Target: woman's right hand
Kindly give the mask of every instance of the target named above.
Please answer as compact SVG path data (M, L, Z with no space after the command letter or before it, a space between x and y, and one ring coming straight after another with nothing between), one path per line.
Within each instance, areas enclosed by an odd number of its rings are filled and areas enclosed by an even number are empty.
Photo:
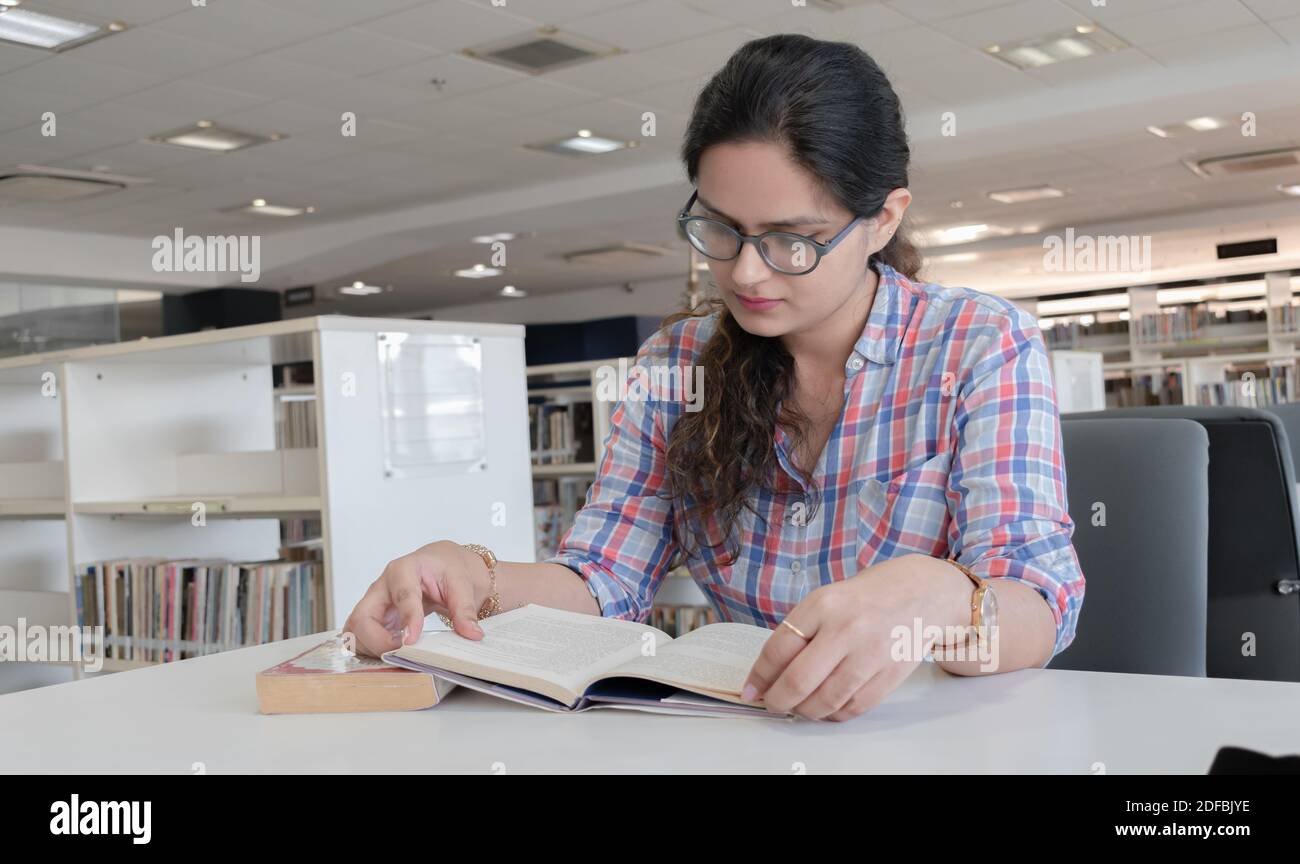
M360 652L374 656L419 640L426 615L438 612L451 618L454 630L462 636L475 640L481 639L484 633L477 622L480 595L486 596L487 567L478 555L450 541L437 541L390 562L355 607L344 626L344 631L352 633Z

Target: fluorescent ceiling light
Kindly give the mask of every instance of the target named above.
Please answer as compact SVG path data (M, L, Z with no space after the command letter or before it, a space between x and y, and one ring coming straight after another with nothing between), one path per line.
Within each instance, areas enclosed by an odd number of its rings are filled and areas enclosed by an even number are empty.
M992 200L1007 204L1013 204L1064 197L1064 192L1049 185L1040 185L1040 186L1017 188L989 192L988 197Z
M995 44L984 49L986 53L1021 70L1039 68L1057 63L1116 51L1128 47L1128 43L1093 24L1077 26L1065 31L1006 44Z
M527 148L571 156L600 154L637 146L637 142L597 135L584 128L572 136L545 142L523 145Z
M1161 126L1154 125L1146 127L1148 132L1162 138L1169 138L1176 137L1193 132L1210 131L1221 128L1227 124L1221 118L1206 116L1202 116L1185 121Z
M476 264L472 267L454 271L454 275L465 278L485 278L499 275L503 272L500 268L488 267L482 264Z
M1217 300L1231 300L1263 296L1266 290L1263 280L1237 282L1180 288L1160 289L1155 293L1158 305L1172 305Z
M933 257L930 260L934 262L955 263L969 262L979 259L978 253L970 252L965 253L952 253Z
M1300 183L1294 183L1290 184L1282 184L1277 187L1278 191L1285 195L1294 196L1300 196Z
M969 242L991 236L1004 236L1016 233L1013 229L981 223L974 223L933 229L919 234L918 239L924 246L945 246Z
M262 135L217 126L209 121L200 121L194 125L153 136L147 140L158 143L164 143L213 152L229 152L268 142L281 140L284 136L278 133Z
M352 285L340 287L338 293L351 296L367 296L381 293L385 290L379 286L369 285L361 281L355 281Z
M502 288L499 293L501 297L512 298L522 298L527 296L528 292L511 285L507 285Z
M1059 316L1122 309L1127 309L1129 305L1129 296L1125 294L1109 294L1054 300L1039 300L1037 306L1038 315L1046 317Z
M116 22L109 25L100 25L47 13L5 5L0 7L0 40L53 51L61 51L126 28L124 24Z
M303 207L268 203L265 199L256 199L248 205L239 208L240 212L277 217L290 217L305 214L315 213L315 208L311 206Z
M472 242L483 244L490 244L496 242L503 242L513 240L517 236L513 233L503 232L494 234L482 235L472 238Z

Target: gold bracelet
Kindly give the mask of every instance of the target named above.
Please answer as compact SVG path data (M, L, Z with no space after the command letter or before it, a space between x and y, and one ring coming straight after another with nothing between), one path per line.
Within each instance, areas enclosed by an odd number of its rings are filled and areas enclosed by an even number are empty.
M488 568L490 584L489 589L489 596L484 602L478 611L477 617L480 621L500 611L501 602L496 585L495 568L497 561L495 554L488 548L479 544L462 544L462 548L472 552L479 556ZM436 613L448 629L455 629L452 620L447 616L440 613Z
M500 611L501 603L496 584L495 568L498 560L493 552L485 546L478 544L463 544L463 548L476 554L482 559L489 572L489 595L478 611L478 620L482 620Z

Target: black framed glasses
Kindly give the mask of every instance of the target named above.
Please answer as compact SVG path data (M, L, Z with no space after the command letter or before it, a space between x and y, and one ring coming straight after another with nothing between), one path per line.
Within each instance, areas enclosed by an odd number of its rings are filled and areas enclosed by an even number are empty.
M706 217L690 215L689 211L698 197L696 189L676 219L678 224L693 247L708 258L721 261L733 260L738 257L745 243L753 243L766 264L774 270L789 275L804 275L816 268L822 257L834 249L864 217L856 217L827 242L823 243L806 236L789 232L773 231L755 235L743 235L724 222Z

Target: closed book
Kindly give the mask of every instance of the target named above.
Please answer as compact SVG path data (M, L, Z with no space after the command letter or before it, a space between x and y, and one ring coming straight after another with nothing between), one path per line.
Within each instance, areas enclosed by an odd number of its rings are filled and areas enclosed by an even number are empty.
M256 686L261 711L265 714L358 712L419 710L437 705L455 685L426 673L397 668L377 659L347 653L337 640L330 640L262 672L257 675Z

